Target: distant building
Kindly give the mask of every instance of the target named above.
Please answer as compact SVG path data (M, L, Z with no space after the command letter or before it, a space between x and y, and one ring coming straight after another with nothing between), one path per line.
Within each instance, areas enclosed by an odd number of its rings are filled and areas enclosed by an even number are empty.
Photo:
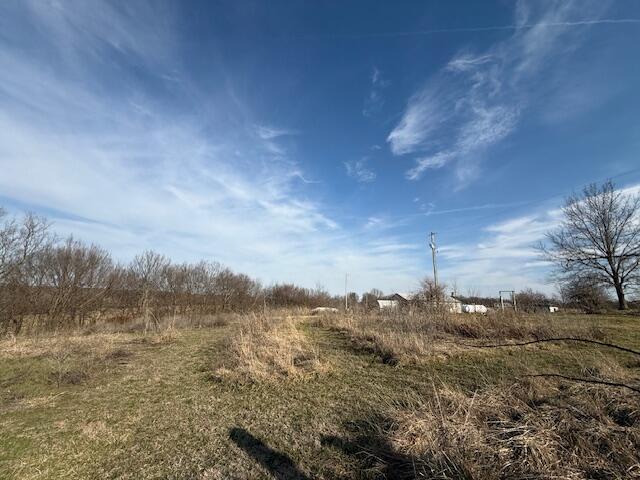
M381 309L396 308L400 306L408 304L414 297L414 295L405 293L396 293L389 295L378 298L377 301L378 307Z
M445 304L449 313L462 313L463 309L463 306L461 301L457 299L452 295L446 295L445 298Z
M409 293L401 293L397 292L389 295L378 298L377 302L380 309L392 309L407 305L416 299L417 295ZM462 313L462 302L451 295L446 295L444 299L444 304L447 311L451 313ZM437 306L435 303L431 306Z

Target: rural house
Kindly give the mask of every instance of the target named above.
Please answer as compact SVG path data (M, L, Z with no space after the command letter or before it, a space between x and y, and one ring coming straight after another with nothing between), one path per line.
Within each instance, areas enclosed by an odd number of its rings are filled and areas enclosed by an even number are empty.
M416 299L417 294L407 293L399 293L395 293L378 298L377 302L380 309L397 308L408 304ZM444 303L447 311L451 313L462 313L462 302L451 295L445 295L444 299Z

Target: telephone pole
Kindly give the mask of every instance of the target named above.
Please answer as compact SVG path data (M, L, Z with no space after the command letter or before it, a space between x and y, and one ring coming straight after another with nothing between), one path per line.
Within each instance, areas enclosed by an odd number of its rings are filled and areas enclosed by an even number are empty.
M438 284L437 268L436 257L436 233L431 231L430 238L430 245L432 252L433 276L434 274L434 287L437 292Z

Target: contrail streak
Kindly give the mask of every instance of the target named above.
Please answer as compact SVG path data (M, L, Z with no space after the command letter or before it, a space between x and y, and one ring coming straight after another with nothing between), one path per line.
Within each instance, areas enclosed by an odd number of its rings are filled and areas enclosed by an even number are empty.
M331 35L338 37L342 36L347 37L363 38L372 37L389 37L418 36L445 33L482 32L493 31L514 31L541 27L546 28L569 27L585 26L609 24L640 24L640 19L632 18L627 19L610 19L586 20L559 22L537 23L529 24L475 27L445 28L411 31L406 31L357 34Z

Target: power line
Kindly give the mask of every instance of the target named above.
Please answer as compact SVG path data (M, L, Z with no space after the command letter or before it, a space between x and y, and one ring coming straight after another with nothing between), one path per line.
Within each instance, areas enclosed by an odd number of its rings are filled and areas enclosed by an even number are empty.
M439 34L472 33L476 33L502 31L512 31L529 30L535 28L559 28L604 25L621 25L623 24L634 25L640 24L640 19L636 18L607 18L603 19L595 19L555 22L543 22L523 24L497 25L484 26L437 28L418 30L392 31L385 32L339 33L315 34L318 36L333 38L357 39L380 38L409 37L424 36Z
M450 209L435 213L423 212L419 212L402 216L392 215L392 218L396 221L401 221L422 220L428 217L437 215L458 214L468 211L472 211L491 210L538 205L548 202L552 200L562 198L567 196L567 190L563 192L539 199L501 204L489 204L485 206L473 206ZM600 183L609 180L613 180L628 176L633 174L640 173L640 168L635 168L610 176L590 181L579 186L574 186L572 190L580 189L592 183ZM485 215L471 217L475 220L484 220L497 217L502 216L502 213L491 212ZM453 228L447 228L448 232L459 230L464 228L468 228L468 222L462 222L458 225L454 225ZM364 233L347 235L344 237L357 237L366 235L366 231ZM346 217L355 219L360 217L354 216L348 216Z

